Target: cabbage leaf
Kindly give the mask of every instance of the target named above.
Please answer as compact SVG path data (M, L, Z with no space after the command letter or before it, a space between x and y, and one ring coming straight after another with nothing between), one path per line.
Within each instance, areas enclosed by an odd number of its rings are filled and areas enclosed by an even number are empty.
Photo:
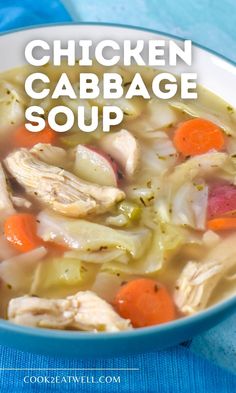
M194 117L204 118L213 122L223 129L227 135L236 136L236 113L234 109L226 102L220 97L212 93L201 85L198 85L197 88L198 95L198 99L188 100L182 99L177 95L168 102L172 107L188 114Z
M208 193L207 180L212 180L213 177L226 180L235 184L236 180L236 164L233 158L226 153L214 151L193 157L175 167L173 172L164 176L162 187L160 191L159 196L155 203L155 208L160 220L164 222L172 222L178 225L186 225L193 228L201 230L205 228L206 213L208 200Z
M158 223L153 231L153 238L151 247L144 257L140 258L136 261L131 261L127 264L125 264L115 261L104 263L102 267L102 271L110 273L122 273L130 275L147 275L154 274L160 270L164 265L167 262L177 253L184 244L201 244L201 239L197 236L193 236L192 233L184 228L169 224Z
M40 296L55 288L75 286L79 284L82 279L81 270L81 264L78 259L68 258L51 258L51 259L40 262L37 267L35 272L31 287L31 293Z
M15 125L19 124L24 121L24 116L25 104L23 99L21 93L17 87L11 83L1 79L0 84L0 115L1 121L0 132L0 136L2 137L6 136L10 128L14 127Z
M42 211L38 216L39 223L38 226L38 235L45 241L51 241L68 246L70 248L88 252L94 251L98 251L117 248L128 252L135 259L140 257L146 250L150 242L151 235L149 230L145 228L131 231L116 230L107 226L84 220L67 218L60 216L48 211Z

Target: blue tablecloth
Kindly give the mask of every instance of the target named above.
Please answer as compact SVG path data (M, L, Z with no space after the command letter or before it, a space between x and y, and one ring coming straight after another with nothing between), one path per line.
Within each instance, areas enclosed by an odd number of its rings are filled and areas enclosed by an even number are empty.
M71 15L74 20L92 21L116 23L126 24L140 26L151 29L155 29L164 32L173 34L190 39L200 44L208 47L236 61L236 0L130 0L111 0L106 2L105 0L91 0L87 1L73 0L62 0L67 7Z
M0 346L0 392L70 392L74 391L83 392L101 392L180 393L231 393L236 391L236 377L231 373L216 366L216 364L236 373L236 314L228 320L201 336L195 338L184 346L182 345L160 352L119 358L93 361L67 360L25 353ZM70 17L59 0L0 0L0 31L22 26L55 22L66 22L72 19L76 21L91 21L123 23L151 28L185 37L216 50L236 61L236 0L188 0L165 0L161 1L153 0L111 0L107 2L100 0L81 1L77 0L64 0L63 2L69 11ZM108 371L104 372L80 371L69 371L73 368L95 368L138 368L140 371ZM95 379L102 375L120 376L120 383L92 383L92 375ZM60 377L76 376L84 375L89 377L88 383L65 383ZM28 384L28 376L59 376L60 384L55 379L37 380L42 382ZM68 370L60 371L51 370L31 371L6 371L7 368L19 369L23 367L29 369L33 368L54 369L62 368Z

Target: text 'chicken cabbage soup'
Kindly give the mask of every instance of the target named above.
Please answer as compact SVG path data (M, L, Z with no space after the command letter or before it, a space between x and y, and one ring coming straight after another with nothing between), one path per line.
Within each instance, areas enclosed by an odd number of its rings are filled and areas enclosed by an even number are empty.
M112 101L124 111L123 123L105 134L102 129L102 107L109 104L103 98L84 102L63 97L56 101L49 98L30 101L24 91L24 80L30 71L28 66L1 74L0 89L0 136L1 140L0 199L1 235L0 239L1 317L17 324L38 327L85 331L120 331L160 324L194 314L235 293L236 229L236 120L233 108L202 87L198 87L198 100L182 100L177 96L170 100L136 98L131 100L122 99ZM75 126L70 132L58 133L47 127L41 132L33 133L25 130L24 110L30 105L40 105L47 114L56 105L66 105L76 113L78 105L85 105L86 123L91 121L91 105L97 105L101 114L97 130L89 133L82 132ZM52 90L62 72L66 72L78 91L78 77L83 67L53 66L48 64L41 69L49 76ZM123 89L127 89L138 67L115 67L123 79ZM138 69L148 87L156 71L140 66ZM104 72L101 66L93 66L91 70L99 75ZM43 87L38 83L39 91Z

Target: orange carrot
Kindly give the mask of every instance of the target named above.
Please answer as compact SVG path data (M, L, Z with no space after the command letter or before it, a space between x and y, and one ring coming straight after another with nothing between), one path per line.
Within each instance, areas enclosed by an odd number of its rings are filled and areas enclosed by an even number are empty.
M48 241L44 243L45 247L49 250L48 251L54 254L58 254L60 255L69 250L70 250L70 248L66 246L61 244Z
M5 236L15 249L21 252L27 252L43 244L43 242L37 235L37 225L35 216L31 214L21 213L9 216L6 220L4 224L4 232Z
M121 287L116 295L114 302L114 306L119 314L124 318L130 319L133 326L136 327L144 327L159 324L173 320L176 316L175 309L172 299L165 287L161 285L152 279L140 278L131 281Z
M57 133L51 129L47 125L42 131L38 132L31 132L26 129L24 125L18 128L15 133L13 137L13 143L14 147L21 147L30 148L34 146L35 144L42 143L55 144L55 143L57 139Z
M199 118L195 118L187 121L179 125L175 133L174 138L174 144L178 151L185 156L192 156L205 153L212 149L214 149L218 151L222 149L224 145L224 137L223 133L218 126L210 121L203 119Z
M215 231L225 230L236 229L236 217L221 217L219 218L215 218L208 221L207 224L208 229Z

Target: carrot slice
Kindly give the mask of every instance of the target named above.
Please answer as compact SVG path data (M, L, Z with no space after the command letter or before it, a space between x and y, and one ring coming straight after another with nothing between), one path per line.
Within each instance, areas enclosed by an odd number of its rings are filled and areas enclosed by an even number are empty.
M144 327L159 324L173 320L176 316L174 304L168 292L164 286L151 279L141 278L129 282L121 287L116 295L114 302L114 306L119 314L124 318L130 319L133 326L136 327Z
M26 129L24 125L18 128L14 134L13 139L13 143L14 147L21 147L30 148L39 143L55 144L55 143L57 139L57 133L47 126L46 125L45 129L39 132L31 132Z
M210 121L203 119L199 118L195 118L187 121L179 125L175 133L174 138L174 144L178 151L182 153L183 155L188 156L188 155L192 156L205 153L212 149L219 150L223 149L224 143L224 135L220 128L216 125Z
M207 224L208 229L210 229L214 231L236 229L236 217L221 217L219 218L215 218L208 221Z
M6 220L4 224L4 232L5 236L15 249L21 252L27 252L43 244L43 242L37 235L37 225L35 216L31 214L21 213L9 216Z
M70 250L70 248L61 244L48 241L46 242L44 242L45 247L49 250L48 251L54 254L58 254L60 255Z

